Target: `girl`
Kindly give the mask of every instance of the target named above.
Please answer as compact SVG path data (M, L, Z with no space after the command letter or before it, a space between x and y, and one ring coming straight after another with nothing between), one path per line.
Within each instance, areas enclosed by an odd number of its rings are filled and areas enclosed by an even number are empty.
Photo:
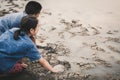
M24 17L23 17L20 24L20 28L13 28L8 31L7 31L0 36L0 74L5 74L21 72L23 67L27 67L27 65L20 62L21 59L25 57L29 58L32 61L38 60L40 64L41 64L46 68L51 71L56 73L58 71L54 69L41 55L37 49L33 41L35 40L31 39L32 38L36 35L39 29L39 26L38 21L35 17L31 16L26 16Z

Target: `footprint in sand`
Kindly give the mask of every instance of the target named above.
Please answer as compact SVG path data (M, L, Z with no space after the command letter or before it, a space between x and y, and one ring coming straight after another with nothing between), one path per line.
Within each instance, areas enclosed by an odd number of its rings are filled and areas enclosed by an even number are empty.
M113 31L110 30L106 33L109 34L114 34L120 32L117 30L111 30Z
M108 46L107 46L111 51L115 52L120 53L120 50L115 47L114 47L110 45Z
M78 72L75 73L74 71L73 73L69 73L67 74L67 78L64 80L86 80L90 79L91 75L89 74L76 73Z
M71 36L70 37L70 38L76 36L89 36L87 28L83 27L82 24L79 23L79 20L72 20L69 22L68 23L65 19L61 19L60 22L61 23L65 25L66 26L64 30L65 31L63 31L60 33L58 34L61 35L59 34L63 35L64 37L64 32L68 32Z
M80 68L80 69L85 70L88 69L86 70L91 69L92 69L96 67L97 66L93 63L86 63L80 62L82 63L77 63L77 64Z
M47 43L47 47L51 47L51 48L49 52L50 54L51 52L56 54L59 55L67 55L71 53L69 49L64 45L60 42L56 43ZM55 52L52 52L53 51Z
M100 31L96 28L92 26L91 27L90 23L88 29L90 34L93 35L101 34L100 33Z
M104 60L100 59L101 58L94 56L96 57L91 58L97 63L94 64L98 65L102 65L106 67L111 68L113 66L111 64Z
M95 42L91 44L85 43L82 44L85 46L91 46L89 47L93 50L105 52L105 49L102 48L98 46L97 42Z
M61 18L60 23L65 25L66 26L64 31L67 31L73 28L74 28L82 26L83 25L79 23L79 20L72 20L69 22L64 19L62 19Z
M109 30L107 33L108 34L113 34L113 32Z
M113 37L105 37L107 40L104 42L110 41L120 43L120 38L116 37L115 38Z

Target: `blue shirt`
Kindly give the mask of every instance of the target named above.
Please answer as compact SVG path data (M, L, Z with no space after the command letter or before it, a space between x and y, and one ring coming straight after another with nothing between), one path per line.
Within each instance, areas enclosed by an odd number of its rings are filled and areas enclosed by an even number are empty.
M19 39L18 40L14 40L13 35L14 35L14 31L15 31L19 28L13 28L9 30L4 33L0 36L0 73L5 73L9 71L16 63L17 61L25 57L27 57L32 61L40 59L42 57L38 50L33 42L29 37L29 36L25 34L25 36L19 36Z
M0 35L5 32L5 31L10 29L14 27L20 27L20 24L22 17L27 15L27 14L23 12L18 12L20 13L16 13L8 14L2 17L0 17Z

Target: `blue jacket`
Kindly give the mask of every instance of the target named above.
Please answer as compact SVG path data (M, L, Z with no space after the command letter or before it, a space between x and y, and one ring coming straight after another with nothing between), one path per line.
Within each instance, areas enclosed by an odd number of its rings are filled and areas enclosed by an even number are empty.
M0 17L0 35L6 31L14 27L20 27L20 24L22 17L28 15L24 12L18 12L20 13L16 13L8 14L2 17Z
M15 31L19 28L13 28L9 30L4 33L0 36L0 73L6 73L15 65L17 61L25 57L27 57L32 61L37 60L41 58L41 55L33 42L29 37L29 36L25 34L25 36L19 36L19 39L18 40L14 40L13 35L14 35L14 31Z

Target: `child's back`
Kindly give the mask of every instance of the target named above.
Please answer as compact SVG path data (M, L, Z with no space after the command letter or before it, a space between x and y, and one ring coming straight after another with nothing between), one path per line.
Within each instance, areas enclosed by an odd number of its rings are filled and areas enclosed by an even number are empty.
M6 31L14 27L20 27L20 22L23 16L24 16L28 15L23 12L18 12L20 13L16 13L8 14L2 17L0 17L0 35Z

